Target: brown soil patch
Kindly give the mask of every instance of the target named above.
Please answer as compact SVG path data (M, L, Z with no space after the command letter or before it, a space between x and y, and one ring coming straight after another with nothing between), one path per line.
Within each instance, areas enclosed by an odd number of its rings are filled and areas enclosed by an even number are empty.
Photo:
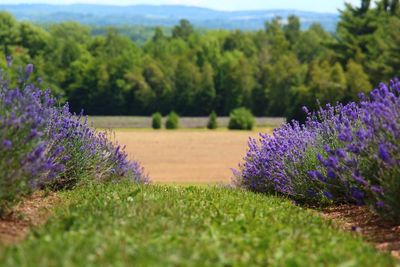
M0 244L9 245L20 241L24 239L28 233L30 228L36 226L40 225L47 221L50 215L50 209L57 200L56 194L51 194L45 197L43 192L35 192L32 196L25 198L20 204L13 208L9 214L0 219Z
M140 131L128 131L120 130L115 133L116 140L121 144L126 145L126 150L131 158L139 161L149 175L152 181L158 183L197 184L201 184L225 182L229 182L232 176L230 168L236 168L246 153L247 143L249 136L258 137L258 132L222 131Z
M323 211L323 216L330 219L337 221L342 228L347 231L351 231L362 235L365 240L375 245L380 250L389 252L396 258L400 259L400 226L391 224L385 221L375 214L374 214L365 206L361 207L349 205L344 205L336 207L328 208Z

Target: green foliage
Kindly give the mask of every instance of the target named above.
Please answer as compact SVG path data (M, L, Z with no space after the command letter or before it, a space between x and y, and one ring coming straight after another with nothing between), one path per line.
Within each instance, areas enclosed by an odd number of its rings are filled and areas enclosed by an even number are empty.
M152 128L155 129L161 129L162 127L162 117L161 113L157 112L152 115Z
M153 39L157 41L162 38L163 38L167 35L171 35L172 27L158 27L139 25L132 25L116 24L112 26L117 30L119 34L124 35L140 46L145 45L148 41ZM105 35L108 30L109 30L109 26L103 26L99 24L91 26L91 33L96 36L100 36Z
M300 19L297 17L293 15L292 15L288 17L288 22L287 24L283 26L283 28L286 38L289 42L291 44L295 44L301 33L301 29L300 31L301 26Z
M221 188L147 186L134 186L130 184L111 184L109 185L97 185L59 194L60 199L49 222L43 227L36 230L25 240L14 246L2 248L0 252L0 260L4 266L17 266L22 267L36 265L45 267L54 266L234 266L372 266L395 266L395 261L390 255L382 254L359 238L339 230L330 223L314 213L295 206L289 201L241 191Z
M354 100L352 101L359 100L355 97L360 93L367 93L373 88L369 80L367 75L364 71L363 67L359 64L352 60L349 60L348 64L347 65L346 76L347 84L347 90L346 94L348 99L346 100Z
M399 54L400 50L396 44L399 40L400 32L400 9L398 0L380 0L374 5L369 1L362 1L361 7L354 7L350 4L346 5L346 9L341 14L341 19L338 25L337 34L340 42L333 46L343 64L345 64L352 59L363 67L369 77L369 81L376 86L380 81L389 79L398 76L399 58Z
M171 130L178 129L179 127L179 118L178 114L174 112L170 112L167 117L165 125L166 129Z
M19 37L17 28L17 24L16 20L11 14L4 12L0 11L0 48L6 56L10 53L10 46L13 45L17 44L18 38Z
M188 20L184 19L180 20L180 21L179 25L175 26L172 31L172 34L174 38L181 38L185 40L187 40L194 32L193 26L191 24Z
M234 110L233 110L230 115L230 119L229 123L228 128L232 130L252 130L255 124L255 120L253 114L248 109L244 108L239 108Z
M375 6L364 0L360 7L345 5L336 33L329 33L318 24L313 24L307 29L301 29L298 16L289 16L286 24L280 17L265 23L265 31L256 32L215 30L205 31L195 29L189 21L183 20L171 28L153 28L121 26L111 27L89 27L71 22L49 25L42 27L25 22L18 22L8 13L0 12L0 50L3 57L11 53L15 64L24 65L31 62L46 72L36 73L50 88L69 102L72 110L78 113L83 109L90 115L149 115L159 111L163 114L173 110L184 116L208 116L214 109L220 116L227 116L235 108L246 107L258 116L275 116L302 119L301 106L306 104L314 110L318 99L322 103L341 101L345 102L357 99L357 94L377 86L379 82L399 75L400 57L400 9L397 0L391 1L379 0Z
M210 114L209 119L207 124L207 128L211 130L217 129L218 128L217 115L214 111Z

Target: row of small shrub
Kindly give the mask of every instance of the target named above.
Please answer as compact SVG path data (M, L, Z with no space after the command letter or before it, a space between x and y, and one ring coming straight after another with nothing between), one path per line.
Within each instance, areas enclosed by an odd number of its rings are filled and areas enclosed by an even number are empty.
M231 112L230 117L228 128L234 130L252 130L255 124L255 120L253 115L248 109L242 108L238 108ZM165 129L179 129L179 116L175 112L171 112L167 117L165 124ZM162 129L162 116L159 112L152 115L152 129ZM215 112L211 112L207 125L207 129L213 130L218 128L217 115Z
M22 196L29 194L35 190L44 188L55 189L71 188L85 181L116 181L128 179L137 182L147 182L147 178L138 163L129 161L123 148L110 141L106 133L100 133L89 127L86 121L81 117L70 113L68 104L60 107L55 99L48 90L44 90L28 80L33 71L33 65L29 64L18 81L10 81L4 72L0 70L0 209L0 213L3 212ZM7 64L11 67L10 57Z
M170 130L177 129L180 127L179 122L179 115L174 112L172 112L168 114L165 124L165 128ZM152 117L152 128L157 130L162 128L162 117L161 113L154 113Z
M328 105L317 112L310 113L305 107L304 110L308 115L306 123L302 125L295 121L275 130L272 135L261 134L258 141L253 139L249 140L249 150L239 171L235 171L235 182L240 186L249 190L271 194L279 194L293 199L299 203L318 206L332 204L351 203L359 205L369 205L373 211L385 218L400 223L400 82L396 78L387 85L382 83L379 88L372 91L369 96L361 95L359 103L351 103L346 105L338 104L334 106Z

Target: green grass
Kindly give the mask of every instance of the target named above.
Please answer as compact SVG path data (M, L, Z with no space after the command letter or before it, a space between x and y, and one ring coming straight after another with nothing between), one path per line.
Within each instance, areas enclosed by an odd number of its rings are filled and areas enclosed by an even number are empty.
M60 193L61 202L55 209L55 213L47 224L34 232L27 240L13 247L0 249L0 266L146 266L394 266L394 261L390 256L379 253L360 239L338 230L329 222L322 219L311 212L297 207L285 200L251 193L220 188L148 186L123 185L101 185Z

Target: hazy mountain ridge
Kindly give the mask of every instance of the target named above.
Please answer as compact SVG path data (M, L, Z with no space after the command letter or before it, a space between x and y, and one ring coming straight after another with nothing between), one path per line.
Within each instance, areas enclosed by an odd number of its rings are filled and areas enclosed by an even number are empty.
M197 27L216 29L214 28L233 29L252 30L263 29L265 21L277 16L285 18L292 14L299 16L301 19L303 28L307 28L311 23L320 23L326 30L333 31L339 18L339 14L329 13L322 13L292 10L268 10L246 11L221 11L198 7L175 5L162 5L158 6L150 5L143 5L121 6L84 4L64 5L26 4L18 5L0 5L0 10L7 11L13 14L20 20L25 20L43 23L58 22L72 20L87 24L104 25L116 25L116 24L153 26L157 25L164 26L171 26L176 24L179 20L184 18L189 20Z

